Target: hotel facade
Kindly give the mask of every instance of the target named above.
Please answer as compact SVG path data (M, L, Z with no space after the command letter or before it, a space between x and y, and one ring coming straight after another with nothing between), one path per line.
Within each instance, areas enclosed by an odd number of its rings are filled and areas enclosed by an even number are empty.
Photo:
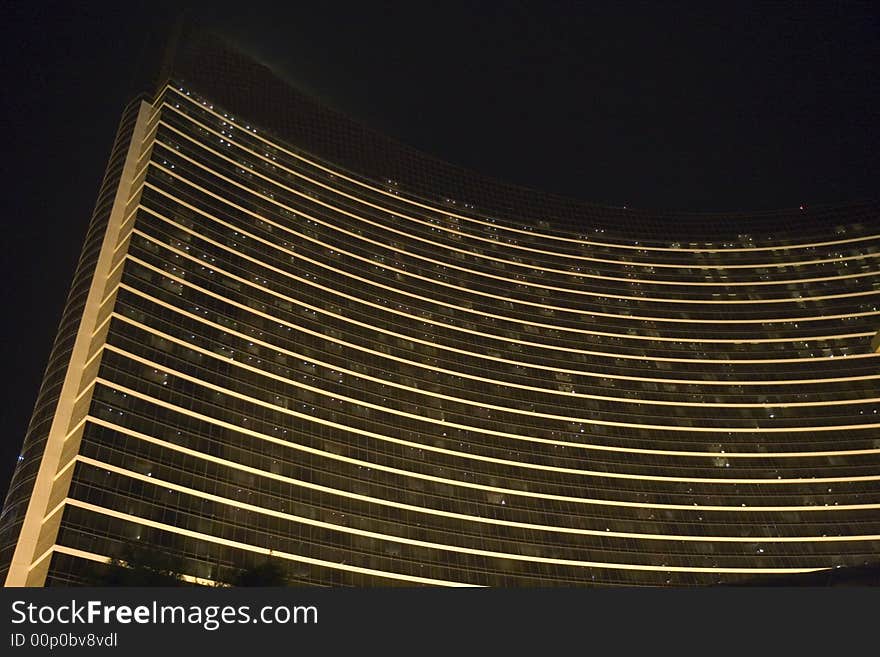
M880 361L872 341L880 324L880 205L868 202L757 213L689 214L600 207L504 184L418 153L309 100L269 71L207 35L181 41L154 96L134 101L124 113L57 337L0 520L0 573L9 587L88 584L87 572L136 545L174 555L190 582L229 582L241 571L272 559L292 585L403 586L707 585L748 581L876 563L880 554Z

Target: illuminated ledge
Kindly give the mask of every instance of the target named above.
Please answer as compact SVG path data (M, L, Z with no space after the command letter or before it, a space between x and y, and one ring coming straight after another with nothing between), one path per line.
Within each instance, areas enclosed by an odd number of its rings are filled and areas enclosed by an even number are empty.
M30 566L29 571L37 568L42 564L48 565L48 559L54 553L63 554L98 563L107 564L111 564L113 561L111 557L105 556L66 546L55 544L45 552ZM229 587L226 583L181 573L180 578L183 582L200 586L217 587ZM127 565L125 561L121 561L121 565Z
M880 329L875 334L871 341L871 348L872 352L876 353L880 353Z

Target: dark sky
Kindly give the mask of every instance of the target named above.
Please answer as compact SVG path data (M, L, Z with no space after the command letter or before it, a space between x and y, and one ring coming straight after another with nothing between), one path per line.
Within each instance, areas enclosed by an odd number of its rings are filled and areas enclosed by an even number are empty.
M878 151L878 3L754 3L502 2L381 3L220 1L188 4L247 50L329 104L401 140L439 157L517 183L609 205L682 210L747 210L876 198ZM144 50L144 32L162 32L175 18L181 3L153 2L5 2L0 10L3 88L0 123L3 140L3 247L0 253L4 318L0 356L5 367L0 464L0 496L6 489L38 389L121 110L136 84L134 77Z

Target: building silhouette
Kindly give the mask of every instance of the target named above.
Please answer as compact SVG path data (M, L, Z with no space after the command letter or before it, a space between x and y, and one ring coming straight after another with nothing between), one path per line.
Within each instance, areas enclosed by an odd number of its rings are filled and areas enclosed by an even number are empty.
M694 585L751 583L874 563L880 553L880 358L871 344L880 323L880 208L873 202L750 213L696 214L599 207L513 186L455 167L390 140L305 97L267 68L203 33L182 39L164 67L157 93L134 101L125 111L0 523L0 566L7 586L86 584L93 569L134 545L176 556L189 581L225 582L271 558L292 585Z

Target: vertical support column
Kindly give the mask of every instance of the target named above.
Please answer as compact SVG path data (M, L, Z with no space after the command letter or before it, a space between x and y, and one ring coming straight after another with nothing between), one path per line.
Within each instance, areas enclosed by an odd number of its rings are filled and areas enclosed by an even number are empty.
M129 213L128 209L140 156L150 145L143 143L155 111L150 104L142 101L140 105L89 291L79 324L63 384L30 499L4 586L43 586L50 558L45 553L53 548L59 527L63 506L70 483L72 471L71 459L78 453L78 442L82 435L81 413L74 413L75 409L89 408L92 386L90 381L83 381L87 369L94 374L97 370L94 366L93 334L98 329L111 284L117 277L111 277L114 265L119 265L117 247L124 236L121 232ZM39 561L41 567L32 567Z

